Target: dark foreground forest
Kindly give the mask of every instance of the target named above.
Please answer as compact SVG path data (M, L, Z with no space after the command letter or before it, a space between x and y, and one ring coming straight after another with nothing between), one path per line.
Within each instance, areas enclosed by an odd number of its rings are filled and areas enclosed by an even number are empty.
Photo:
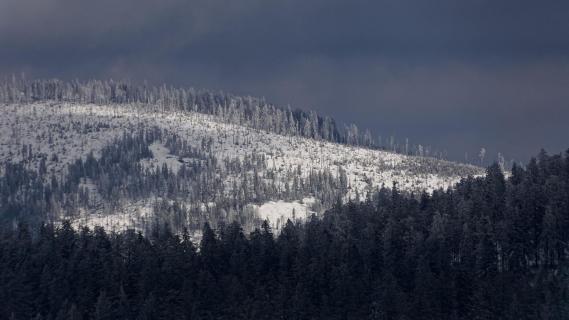
M514 166L507 180L497 165L489 167L487 177L466 179L453 190L420 195L402 194L395 188L383 190L367 203L338 205L320 218L314 218L302 225L287 224L280 234L274 236L267 226L245 236L238 224L231 224L214 231L206 225L201 243L195 247L186 235L175 236L165 227L144 236L130 231L119 234L108 234L102 229L74 231L67 222L57 227L46 225L37 231L21 226L2 230L0 236L0 318L5 319L569 319L569 151L564 155L547 156L544 151L524 168Z

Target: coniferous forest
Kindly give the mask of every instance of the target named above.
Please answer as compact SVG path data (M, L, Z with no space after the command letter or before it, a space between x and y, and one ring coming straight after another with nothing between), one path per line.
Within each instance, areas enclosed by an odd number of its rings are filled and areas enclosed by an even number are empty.
M409 0L346 1L104 0L0 0L0 320L569 320L569 71L569 1L441 1Z
M543 151L524 167L514 166L506 178L498 165L489 166L486 177L464 179L454 189L419 195L400 192L396 187L382 190L366 202L338 204L321 218L313 218L303 224L288 223L277 235L267 225L246 235L239 224L219 225L214 231L206 223L200 244L193 244L186 233L176 234L165 224L144 235L130 231L109 234L102 228L74 230L68 222L57 225L3 227L0 236L0 317L7 319L569 319L569 151L562 155L548 155Z
M138 85L125 81L101 81L95 80L83 82L77 81L66 82L55 79L47 80L29 80L13 77L9 80L0 78L0 102L10 104L26 104L42 101L108 105L135 104L142 106L149 106L162 111L190 111L217 116L227 123L245 125L252 128L289 136L297 136L357 146L388 150L393 152L440 158L446 158L446 150L436 150L432 146L410 145L408 139L397 139L392 135L388 137L373 136L369 129L363 130L354 124L341 124L329 117L320 115L314 111L307 111L276 106L268 102L263 98L237 96L228 93L205 90L188 89L163 86Z

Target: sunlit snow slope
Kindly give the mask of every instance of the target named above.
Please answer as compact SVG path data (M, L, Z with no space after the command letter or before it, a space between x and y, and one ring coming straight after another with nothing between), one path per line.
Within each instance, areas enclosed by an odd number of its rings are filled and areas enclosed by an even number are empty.
M0 161L13 163L25 161L27 169L39 171L40 159L44 159L48 173L62 180L67 173L67 166L78 158L85 158L91 150L97 158L101 149L126 133L149 127L158 127L178 136L194 147L211 153L219 160L217 164L221 173L228 160L256 155L264 156L266 171L271 173L264 176L279 188L290 182L291 172L298 172L305 177L312 173L326 171L337 177L345 174L347 188L342 200L355 199L363 200L370 193L382 186L391 187L395 182L400 190L417 192L448 188L467 175L482 175L484 170L477 167L429 158L403 155L293 136L283 136L223 122L214 116L190 112L163 111L151 106L129 105L83 105L64 103L41 103L27 105L1 105L0 128ZM145 201L124 199L119 209L108 212L96 206L82 210L73 218L77 224L100 225L116 229L142 226L140 221L152 219L152 206L158 199L152 198ZM275 228L283 224L283 219L292 217L303 218L312 213L318 213L325 209L311 193L299 195L298 199L273 199L264 203L252 203L242 208L261 219L268 218ZM150 147L153 157L141 160L142 167L150 169L159 169L165 165L175 173L191 159L181 159L171 154L164 144L155 141ZM227 176L223 184L229 194L236 180L242 177L234 174ZM204 203L199 206L205 210L214 210L216 203ZM85 187L90 188L95 200L97 190L86 181L82 181ZM204 141L210 141L210 145L204 148Z

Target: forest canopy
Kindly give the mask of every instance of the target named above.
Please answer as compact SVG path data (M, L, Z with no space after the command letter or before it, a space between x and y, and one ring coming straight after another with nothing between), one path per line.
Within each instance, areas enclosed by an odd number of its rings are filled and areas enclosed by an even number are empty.
M46 225L36 229L21 225L16 228L4 226L0 233L0 316L9 319L357 319L569 319L569 151L562 155L549 155L543 151L524 167L514 166L507 180L498 165L489 166L486 177L464 179L454 189L419 195L402 194L397 188L383 189L372 199L362 203L338 204L321 218L313 218L303 224L288 222L279 234L274 234L268 224L246 235L239 224L222 225L214 230L206 223L200 244L194 244L185 233L175 234L165 225L145 235L131 231L110 234L101 228L75 230L67 221L58 226Z

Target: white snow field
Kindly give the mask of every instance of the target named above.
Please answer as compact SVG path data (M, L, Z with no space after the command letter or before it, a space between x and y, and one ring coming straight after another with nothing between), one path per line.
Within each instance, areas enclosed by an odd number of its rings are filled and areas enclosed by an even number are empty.
M302 221L306 219L317 212L311 209L311 206L315 203L315 198L305 198L300 201L287 202L282 200L276 201L270 201L259 206L253 204L248 206L255 211L258 216L263 220L268 220L271 224L272 227L278 231L286 224L287 220L296 221Z
M163 111L151 106L133 105L85 105L66 103L49 103L43 102L23 105L2 105L0 119L0 163L24 161L29 169L38 169L42 155L46 160L47 172L61 178L66 174L66 166L80 157L85 158L89 152L93 152L96 158L102 148L127 131L133 132L139 128L156 126L178 135L194 147L199 148L203 139L212 139L211 152L218 158L221 171L226 159L242 158L252 154L265 155L267 168L276 169L276 183L282 182L289 172L300 169L304 177L312 172L326 169L336 176L344 169L348 182L348 191L344 199L364 199L368 193L382 186L391 187L394 182L400 190L419 192L448 188L467 175L483 175L485 170L477 167L429 158L402 155L388 152L292 136L283 136L238 125L225 123L215 116L191 112ZM135 225L142 229L140 221L149 219L153 198L145 202L134 202L124 201L123 210L110 216L101 212L83 212L76 220L77 225L99 225L118 230ZM310 194L306 194L296 201L274 201L259 205L252 205L260 219L269 219L275 228L280 226L289 218L302 219L311 214L314 201ZM165 163L176 172L182 163L162 144L156 143L150 146L154 158L141 160L146 168L158 168ZM30 148L33 152L30 158L25 151Z

